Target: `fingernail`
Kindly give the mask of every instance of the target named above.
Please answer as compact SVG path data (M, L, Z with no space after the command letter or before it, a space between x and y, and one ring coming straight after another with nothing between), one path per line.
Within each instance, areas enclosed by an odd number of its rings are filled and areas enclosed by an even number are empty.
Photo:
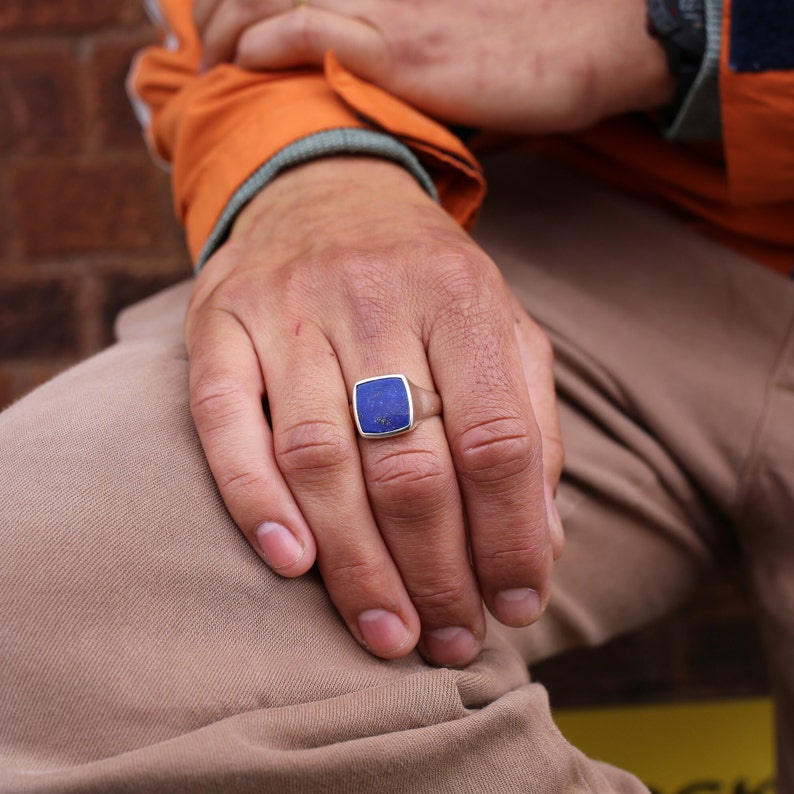
M506 625L518 627L525 626L535 621L540 615L542 610L540 598L537 592L530 588L516 588L500 591L494 597L494 607L497 619Z
M404 646L410 638L410 634L405 624L397 614L383 609L371 609L358 614L358 626L366 646L371 652L384 654L393 652Z
M279 570L297 562L305 554L305 549L292 532L277 522L264 522L254 531L259 547L269 566L275 570Z
M437 664L443 665L458 666L465 664L472 660L476 653L478 644L476 638L470 630L462 627L446 627L424 633L423 638L424 652Z

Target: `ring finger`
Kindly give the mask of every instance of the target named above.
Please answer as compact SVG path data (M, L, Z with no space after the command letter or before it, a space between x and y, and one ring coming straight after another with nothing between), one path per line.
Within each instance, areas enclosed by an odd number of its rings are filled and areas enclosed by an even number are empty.
M276 461L316 540L318 567L331 598L356 639L374 654L386 658L399 658L415 647L420 631L419 619L373 517L361 471L361 461L348 404L345 385L334 350L319 328L301 323L300 344L259 353L267 375Z
M430 417L406 433L378 438L359 438L364 477L374 518L421 620L422 636L419 647L426 657L437 664L462 665L472 660L481 648L485 627L480 592L470 561L465 521L453 463L440 417ZM380 342L374 354L371 344L353 353L344 371L361 378L403 370L427 389L432 389L432 379L423 347L417 338L414 349L407 350L404 343L393 347ZM404 388L392 379L398 403L404 398Z

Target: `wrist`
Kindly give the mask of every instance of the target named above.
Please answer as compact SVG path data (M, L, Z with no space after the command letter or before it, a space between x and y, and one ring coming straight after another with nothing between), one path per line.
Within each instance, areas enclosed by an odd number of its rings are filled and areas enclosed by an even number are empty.
M281 173L252 199L239 213L228 237L233 240L247 234L256 226L258 231L277 230L307 216L316 219L326 215L352 223L356 222L356 208L363 204L372 208L385 201L392 206L398 201L424 202L437 206L412 175L400 164L382 158L354 155L324 157L306 162Z
M660 114L664 123L669 125L678 113L694 83L701 68L707 47L705 8L703 0L647 0L648 18L648 32L658 42L664 52L668 71L674 82L674 89L670 100L661 106Z
M674 94L675 83L669 71L663 47L647 30L647 19L646 0L623 0L619 5L620 13L610 17L611 26L601 23L592 30L599 58L592 60L598 64L594 89L592 93L593 111L590 124L608 117L639 111L651 111L669 102Z
M307 162L345 155L375 158L397 163L407 170L434 200L439 200L435 184L416 156L407 145L396 138L379 131L368 129L342 127L320 131L294 141L268 158L240 184L230 197L222 212L215 222L198 255L195 270L199 273L206 262L227 239L238 214L246 207L248 203L280 174Z

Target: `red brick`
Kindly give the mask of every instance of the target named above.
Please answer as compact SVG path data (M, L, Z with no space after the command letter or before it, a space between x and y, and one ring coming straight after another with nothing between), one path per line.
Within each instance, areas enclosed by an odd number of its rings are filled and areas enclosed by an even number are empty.
M93 158L89 161L41 160L14 165L11 170L11 208L18 236L17 247L21 254L36 258L104 251L150 251L173 250L175 237L167 176L154 166L145 154L123 158Z
M0 410L8 406L18 397L15 386L15 374L11 366L0 364Z
M763 661L758 630L752 618L751 610L734 577L722 577L704 588L689 605L675 614L627 636L618 638L599 648L577 649L532 667L533 677L548 687L554 706L571 706L648 701L662 701L709 697L733 697L768 693L769 685Z
M88 60L89 99L94 121L93 127L100 146L104 148L127 147L143 147L141 129L133 113L125 87L125 83L132 59L137 51L155 40L154 31L124 31L98 35L92 43Z
M0 278L2 278L2 269L10 266L13 256L14 235L16 230L11 217L7 173L4 173L4 164L0 158Z
M14 52L0 53L0 105L3 109L0 127L0 150L12 150L25 153L46 151L53 152L75 151L79 146L81 130L81 100L77 85L77 72L74 55L70 45L54 45L43 50L39 47L25 53L16 47Z
M546 686L555 707L567 707L600 704L667 700L674 694L678 687L675 643L671 624L661 624L616 639L597 648L580 648L531 667L532 678Z
M35 357L74 356L80 352L80 304L79 284L75 278L65 275L36 281L0 280L0 359L9 359Z
M11 32L50 30L82 32L112 25L130 25L139 23L145 17L142 0L3 0L0 4L0 33Z
M108 276L105 281L105 298L100 310L100 320L102 324L102 336L99 341L103 345L107 345L114 341L113 328L118 313L124 308L157 292L189 276L190 270L186 263L184 267L169 268L167 272L157 273L115 273Z
M737 696L763 694L769 691L761 637L756 623L749 609L746 614L720 617L712 616L707 619L694 621L689 628L686 660L688 673L692 681L697 683L703 695L717 695L729 693Z
M71 364L75 363L76 358L52 360L48 359L44 362L27 363L7 362L0 364L0 410L17 400L35 388L53 377Z

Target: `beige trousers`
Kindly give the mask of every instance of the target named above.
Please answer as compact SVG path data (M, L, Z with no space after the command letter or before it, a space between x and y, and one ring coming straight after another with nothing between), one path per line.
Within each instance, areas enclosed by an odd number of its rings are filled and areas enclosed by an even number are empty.
M678 605L737 541L757 600L779 709L780 792L794 793L794 317L794 286L643 207L575 178L555 166L523 156L495 159L480 238L555 344L567 463L558 499L568 538L547 616L526 631L490 625L487 647L478 661L465 670L433 669L414 655L392 663L371 658L349 637L315 576L283 580L263 566L226 514L202 456L187 406L187 361L180 330L189 284L165 292L121 316L118 344L54 380L0 415L0 621L0 792L640 792L644 787L628 774L588 759L565 742L552 722L544 689L529 679L526 664L580 643L596 643L645 623Z

